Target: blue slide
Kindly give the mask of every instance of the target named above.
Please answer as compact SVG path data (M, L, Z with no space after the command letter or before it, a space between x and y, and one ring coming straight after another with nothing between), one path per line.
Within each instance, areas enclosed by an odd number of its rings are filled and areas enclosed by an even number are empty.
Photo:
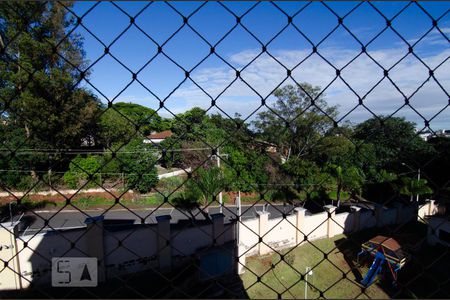
M361 284L367 287L367 286L371 285L376 277L376 275L380 273L382 269L382 266L385 260L385 256L381 253L377 252L375 256L375 258L372 264L372 265L364 278L361 282Z

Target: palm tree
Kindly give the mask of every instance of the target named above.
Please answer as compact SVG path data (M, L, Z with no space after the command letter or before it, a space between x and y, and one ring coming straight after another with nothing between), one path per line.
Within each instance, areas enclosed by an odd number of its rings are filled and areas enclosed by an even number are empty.
M185 191L173 199L174 206L180 209L187 211L191 216L193 218L192 210L197 208L207 220L209 219L208 210L208 205L212 200L216 196L226 187L226 181L221 170L216 167L207 169L201 167L198 171L198 176L195 180L191 178L185 185ZM201 208L201 202L203 202L204 208Z
M341 166L333 164L330 164L331 173L336 180L336 193L337 207L340 207L341 193L344 189L349 191L353 193L357 193L360 192L362 185L364 181L364 175L361 170L356 167L352 166L347 168L344 168Z
M432 194L433 190L427 185L427 180L425 179L413 179L406 177L402 177L404 178L401 178L403 186L400 189L400 194L410 196L411 203L413 200L413 196L416 195L421 195Z
M197 187L203 196L204 204L206 207L210 201L216 196L224 189L226 185L226 181L223 173L221 169L217 167L207 168L200 168L198 171L198 178L196 179Z

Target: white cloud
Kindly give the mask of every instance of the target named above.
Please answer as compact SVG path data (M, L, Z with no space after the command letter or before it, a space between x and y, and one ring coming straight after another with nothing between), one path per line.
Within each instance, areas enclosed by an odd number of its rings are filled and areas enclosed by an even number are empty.
M267 54L263 54L249 66L241 72L241 77L263 97L270 95L271 91L287 77L285 69ZM350 86L362 97L383 77L383 70L367 56L363 54L341 71L341 75ZM246 116L253 112L260 104L260 97L239 79L218 98L216 103L232 117L236 112ZM413 56L409 55L388 72L390 77L406 96L410 96L429 76L427 68ZM292 72L292 77L298 82L308 82L325 88L336 76L333 68L317 55L313 55ZM215 99L236 77L235 72L224 63L224 67L200 68L192 74L192 78ZM366 96L365 104L376 114L389 114L393 112L404 103L403 97L388 80L384 79L380 85ZM431 78L415 95L411 100L411 104L428 119L449 103L447 97ZM184 85L167 101L168 105L183 98L183 105L174 107L178 112L197 106L208 108L212 100L197 87L193 83ZM326 91L327 100L331 105L339 104L342 116L358 103L358 99L339 77ZM332 48L319 49L320 53L336 67L341 68L360 52L355 50ZM386 69L391 68L399 59L405 55L404 49L392 48L387 48L382 50L370 51L370 55ZM288 68L294 67L310 53L305 50L284 50L271 53ZM240 69L258 55L259 51L250 49L232 55L228 58L230 63ZM450 56L450 49L445 49L437 53L421 56L432 69ZM450 86L450 62L446 62L435 71L435 75L445 89ZM406 108L396 114L423 125L423 121L413 110ZM348 116L353 122L359 122L371 116L360 110ZM432 120L432 127L440 128L449 126L448 118ZM449 109L443 112L443 116L449 115ZM293 83L289 78L284 84Z

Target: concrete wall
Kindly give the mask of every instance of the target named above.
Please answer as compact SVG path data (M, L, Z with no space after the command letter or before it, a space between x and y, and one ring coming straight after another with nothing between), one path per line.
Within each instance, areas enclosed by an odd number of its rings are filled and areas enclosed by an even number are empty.
M269 220L268 225L268 231L266 235L268 245L272 248L277 249L281 249L294 246L296 245L296 215L286 216L286 219L282 218L278 218Z
M172 236L172 246L173 256L189 256L194 253L198 249L206 247L213 243L213 231L212 226L196 226L194 227L184 228L173 231Z
M318 214L310 215L305 217L305 227L302 229L300 229L304 234L308 236L308 240L313 240L326 237L328 232L328 223L327 218L328 220L328 216L327 212L323 212Z
M93 223L88 223L86 227L68 230L57 230L49 231L44 234L16 236L13 225L8 231L6 225L0 227L0 259L11 262L9 268L0 271L0 289L15 289L26 288L31 285L49 285L51 281L51 261L53 257L97 257L99 264L99 281L125 274L154 269L160 270L164 268L170 269L183 262L183 258L190 259L202 249L206 248L219 247L225 243L236 240L234 224L223 225L223 215L213 219L212 223L184 228L179 226L170 226L170 218L162 218L157 225L135 225L126 229L114 228L104 229L101 217ZM167 245L162 237L168 237ZM160 223L169 225L160 227Z
M398 210L397 208L393 208L387 209L383 208L381 211L380 218L379 226L383 226L395 224L397 221L397 214Z
M450 235L450 220L443 218L436 217L432 217L427 219L428 227L427 242L432 245L441 244L450 247L450 241L443 240L442 237L444 233L448 236Z
M341 214L336 214L334 220L336 222L336 226L335 233L338 234L347 233L353 231L354 227L354 214L350 213L339 213Z
M18 255L20 263L20 271L22 282L22 287L27 288L33 280L33 284L49 284L51 281L51 261L53 257L85 257L87 252L87 242L84 229L61 231L50 231L44 234L31 235L27 236L21 236L17 241L19 251Z
M15 235L16 235L17 224L5 223L1 223L0 230L0 274L0 290L7 289L17 289L21 288L21 282L19 274L20 274L20 268L19 261L16 255L18 251L17 246ZM4 266L4 262L8 262L8 266Z
M193 170L190 168L185 169L187 170L179 170L167 173L161 174L158 175L158 179L167 178L173 177L181 175L186 175L188 171L189 172L191 172Z
M258 249L257 247L259 238L258 231L259 233L258 219L252 219L248 220L244 220L239 226L239 246L242 246L240 251L241 255L251 256L257 253Z
M155 225L149 225L135 228L130 230L112 231L111 232L105 231L104 236L104 246L105 252L104 257L107 277L129 273L143 271L148 269L157 267L157 229Z
M294 246L303 243L305 234L308 240L313 240L328 237L332 237L339 234L353 232L378 226L379 227L395 224L404 223L413 220L417 215L417 209L415 204L411 205L398 205L397 207L389 208L379 206L372 210L362 210L358 207L352 207L352 212L348 212L335 214L335 207L329 206L325 208L325 212L311 215L307 213L305 209L297 208L295 213L286 219L276 218L265 220L266 215L261 214L255 219L245 220L239 226L239 264L238 269L239 273L245 272L245 266L246 256L259 255L263 255L272 252L272 251ZM426 215L433 215L440 211L434 205L434 201L430 200L426 204L418 210ZM263 232L264 238L260 241L258 233Z
M51 257L96 257L99 261L99 281L123 274L133 273L150 269L168 270L215 247L220 247L229 242L237 242L237 246L239 260L238 271L244 273L246 256L264 255L283 248L292 247L304 242L306 234L308 241L356 231L371 227L403 223L413 219L434 214L439 210L432 200L420 207L413 206L401 206L389 209L378 207L373 211L363 211L354 206L351 213L335 214L335 207L327 205L325 212L312 215L302 208L296 208L293 214L282 218L270 218L269 212L259 212L257 218L248 219L236 224L224 224L224 216L220 214L212 215L212 223L182 226L170 224L170 216L157 216L158 224L134 225L130 227L112 229L103 225L103 220L99 218L78 229L50 231L44 234L17 236L16 225L9 227L3 223L0 229L0 259L10 261L9 268L0 271L0 289L26 288L31 284L50 284ZM450 231L448 223L442 229ZM433 225L432 229L436 231L441 228ZM431 234L430 242L437 242Z
M417 217L419 221L424 221L426 216L430 215L443 214L445 213L445 206L440 206L436 205L435 200L429 199L428 199L425 204L419 207Z
M361 230L369 228L377 226L376 225L376 221L375 212L373 211L363 211L361 212L360 213L360 225L359 229Z

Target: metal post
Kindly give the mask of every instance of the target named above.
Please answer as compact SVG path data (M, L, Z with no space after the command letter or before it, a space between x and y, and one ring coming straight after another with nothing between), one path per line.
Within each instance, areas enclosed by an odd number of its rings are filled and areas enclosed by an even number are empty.
M307 280L309 269L309 267L306 267L305 280L305 286L304 299L307 299L307 287L308 283Z
M48 173L48 177L50 192L52 188L51 187L51 168L49 168Z
M220 191L219 196L219 212L222 213L223 200L222 191ZM217 154L216 156L217 166L219 169L220 171L220 151L219 149L221 148L217 148Z
M16 201L11 201L9 204L10 217L11 221L11 225L12 227L14 223L13 220L13 216L11 206L13 202L16 203L14 202Z
M421 171L419 167L418 172L418 179L417 177L418 181L418 185L420 181ZM419 194L416 194L416 201L418 204L419 198Z
M307 282L308 275L313 275L313 273L310 267L306 267L305 280L305 292L304 299L307 299L307 292L308 280Z
M241 219L241 213L242 215L241 206L241 201L240 190L238 191L237 202L237 210L238 220L240 223Z
M403 162L400 164L403 165L407 167L413 172L415 172L415 171L412 167L407 164ZM418 174L418 178L417 176L418 183L420 180L421 172L420 168L418 168L417 172ZM416 194L416 202L420 201L419 200L419 194ZM412 203L413 199L413 195L411 195L411 198L410 200Z

